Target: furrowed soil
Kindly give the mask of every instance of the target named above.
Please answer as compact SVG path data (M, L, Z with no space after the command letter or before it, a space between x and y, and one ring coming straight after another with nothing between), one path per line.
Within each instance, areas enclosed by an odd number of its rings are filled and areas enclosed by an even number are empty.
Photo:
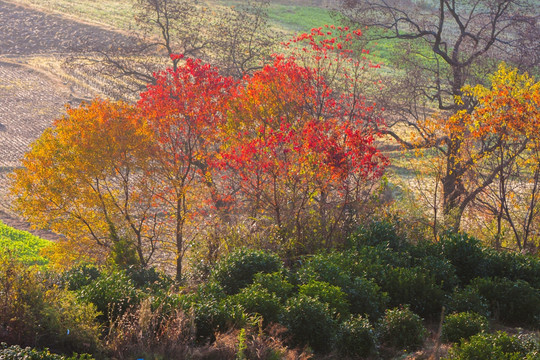
M43 66L47 63L59 63L74 51L94 51L108 48L113 44L117 46L128 43L130 39L124 35L104 28L66 18L56 14L52 14L0 0L0 220L10 226L31 232L45 238L55 240L58 236L50 232L31 229L30 225L20 219L12 210L13 197L7 190L9 186L9 177L13 170L21 165L21 160L32 142L36 140L45 129L51 125L54 119L65 113L65 103L77 103L78 99L95 97L100 93L83 90L67 79L56 67Z

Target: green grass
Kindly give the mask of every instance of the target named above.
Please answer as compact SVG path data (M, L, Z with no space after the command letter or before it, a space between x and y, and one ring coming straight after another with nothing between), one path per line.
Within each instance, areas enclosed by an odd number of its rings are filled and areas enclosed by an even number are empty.
M330 25L332 24L336 25L336 19L332 18L331 14L329 10L317 7L292 5L285 5L273 4L269 6L268 13L270 23L278 28L280 28L287 32L297 33L300 32L308 32L313 28L317 28L325 25L326 24Z
M48 246L51 242L33 235L28 232L17 230L6 225L0 221L0 253L8 253L22 262L27 265L47 266L49 260L41 255L40 252L43 248Z

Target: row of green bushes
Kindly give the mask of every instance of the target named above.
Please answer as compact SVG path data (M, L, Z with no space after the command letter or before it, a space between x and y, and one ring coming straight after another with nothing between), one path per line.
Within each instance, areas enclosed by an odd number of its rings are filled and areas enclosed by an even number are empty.
M39 347L47 346L56 351L86 353L99 357L113 355L119 358L160 355L166 357L219 342L219 336L243 329L255 335L244 341L265 343L270 353L283 353L284 349L310 348L316 353L334 352L353 357L374 356L390 351L419 349L428 335L421 317L436 323L444 309L447 315L443 328L442 341L457 343L451 355L458 359L465 358L469 343L480 342L496 347L502 335L487 335L490 321L496 320L506 325L540 329L540 261L524 255L492 252L474 239L460 234L445 234L438 243L413 242L400 236L392 223L378 222L362 228L350 238L345 248L304 257L288 268L276 254L258 250L239 249L215 264L204 282L181 288L169 277L152 269L102 270L90 265L76 267L61 274L37 272L3 254L0 266L0 293L4 294L6 301L0 302L0 338L10 344ZM282 329L279 336L264 335L277 326ZM527 354L537 350L529 345Z

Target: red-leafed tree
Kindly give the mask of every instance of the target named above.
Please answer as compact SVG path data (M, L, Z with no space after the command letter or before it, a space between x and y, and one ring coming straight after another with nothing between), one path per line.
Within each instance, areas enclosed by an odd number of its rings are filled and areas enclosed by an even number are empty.
M224 129L228 136L221 154L221 166L228 181L230 194L236 194L237 206L253 219L275 226L281 238L280 246L287 250L309 251L303 248L324 244L308 244L309 240L332 241L332 234L360 208L362 197L369 193L371 181L380 177L387 161L373 145L376 134L374 125L381 126L381 119L376 115L374 104L368 102L361 92L367 69L373 67L368 61L351 60L352 42L360 33L341 28L314 29L311 34L305 34L286 44L294 54L290 57L276 56L275 61L250 77L246 77L230 103L228 121ZM318 232L317 240L312 236ZM339 35L332 37L335 31Z
M309 251L308 247L329 245L338 230L358 213L373 181L380 177L388 161L373 144L382 123L373 105L362 95L371 65L368 61L351 60L352 42L361 32L350 32L345 28L315 29L287 44L289 56L276 56L273 62L238 82L220 75L217 69L198 60L172 55L178 66L155 75L155 80L142 95L137 107L99 101L70 111L69 116L57 123L54 131L46 132L28 156L27 169L18 172L16 188L25 190L20 208L28 208L27 215L47 224L65 218L58 230L69 234L69 225L95 221L99 233L91 234L96 242L120 242L126 236L136 250L141 264L146 266L155 249L172 249L176 256L176 276L181 279L185 254L195 236L202 235L203 217L219 219L222 224L234 226L236 221L255 220L257 230L277 230L278 247L285 251ZM44 199L52 199L57 208L41 207ZM58 164L62 171L58 172L42 164ZM43 208L51 215L43 216Z
M160 150L155 159L155 170L154 175L162 185L159 197L170 224L170 235L173 240L176 253L176 269L178 279L182 274L182 262L193 232L186 232L186 224L201 210L200 205L214 193L207 160L214 157L218 147L216 140L220 138L216 133L225 119L224 106L233 83L231 79L219 75L216 69L208 65L203 65L201 61L188 58L183 65L174 70L170 69L156 75L155 85L149 85L147 91L141 94L141 99L138 104L155 135Z

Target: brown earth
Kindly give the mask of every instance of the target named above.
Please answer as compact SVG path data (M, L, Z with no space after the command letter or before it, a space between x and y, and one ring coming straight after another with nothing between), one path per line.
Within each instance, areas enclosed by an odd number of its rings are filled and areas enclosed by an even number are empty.
M106 49L112 45L119 46L130 43L129 37L100 27L78 22L60 15L47 13L0 0L0 220L10 226L31 232L48 239L57 239L58 235L45 231L31 229L30 225L19 218L11 209L13 199L7 190L9 183L9 175L16 167L21 166L21 160L31 144L55 119L64 113L65 104L79 96L95 96L96 94L82 94L74 89L74 85L54 71L33 66L37 60L64 57L71 52L85 50L92 51Z
M58 14L51 14L0 0L0 55L19 56L51 54L63 54L75 51L85 51L108 50L113 44L117 48L127 45L131 42L130 38L118 32L111 31L100 27L66 18Z

